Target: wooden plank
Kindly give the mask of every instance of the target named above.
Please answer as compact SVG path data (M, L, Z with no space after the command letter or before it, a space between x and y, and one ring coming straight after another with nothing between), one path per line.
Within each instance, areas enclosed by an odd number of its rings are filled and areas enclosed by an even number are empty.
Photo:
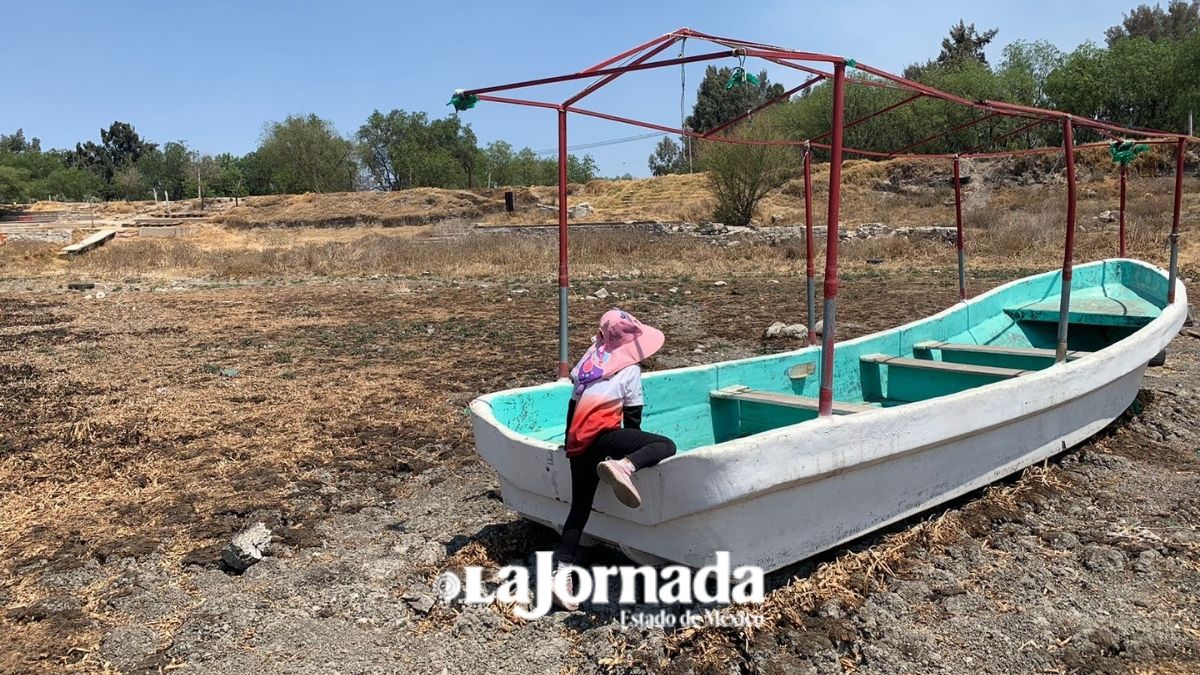
M750 402L813 411L819 411L819 399L789 394L754 390L741 385L735 385L710 392L712 398ZM868 405L839 402L834 401L832 413L840 415L872 411L878 408Z
M63 248L60 252L60 255L71 256L86 252L103 244L113 238L116 234L116 230L102 230L91 235L80 242Z
M1055 358L1055 350L1041 348L966 344L937 341L925 341L914 345L914 350L934 350L973 353L1003 356L1021 356ZM1068 361L1093 354L1088 351L1072 350L1067 353Z
M885 354L869 354L861 357L861 362L885 364L889 366L971 375L979 375L1002 378L1016 377L1032 371L1007 368L967 364L889 356Z

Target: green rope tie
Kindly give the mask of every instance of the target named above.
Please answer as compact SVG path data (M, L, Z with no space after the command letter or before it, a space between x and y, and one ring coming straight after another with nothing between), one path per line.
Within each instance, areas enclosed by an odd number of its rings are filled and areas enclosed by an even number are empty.
M456 111L460 112L475 107L479 100L477 96L473 94L467 95L461 89L454 92L450 100L446 105L452 105Z
M845 65L850 68L856 69L858 67L856 59L845 59Z
M1146 144L1139 144L1132 141L1113 141L1109 147L1110 155L1113 162L1123 166L1127 166L1134 161L1137 157L1145 152L1149 151L1150 146Z
M743 85L748 83L757 86L761 83L759 79L756 75L747 71L744 66L745 60L745 56L739 57L739 65L733 68L731 74L726 83L725 88L728 90L737 85Z

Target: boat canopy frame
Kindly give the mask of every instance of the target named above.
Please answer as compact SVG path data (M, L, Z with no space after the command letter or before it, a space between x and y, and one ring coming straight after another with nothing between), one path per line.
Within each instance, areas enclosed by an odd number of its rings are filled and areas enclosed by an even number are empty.
M1067 357L1068 314L1076 222L1075 152L1080 149L1106 147L1115 141L1135 140L1142 145L1176 145L1173 216L1169 242L1170 249L1168 303L1175 302L1185 154L1188 143L1200 140L1183 133L1123 126L1062 111L990 100L970 100L844 57L790 49L680 28L645 42L577 72L498 85L456 91L451 102L460 111L483 101L555 110L557 114L559 344L558 375L565 378L569 374L568 331L568 300L567 115L571 113L717 143L802 147L805 200L807 320L810 344L815 343L815 296L811 164L814 147L830 154L830 170L823 297L819 415L832 415L838 272L839 222L842 160L846 154L877 159L918 159L951 162L955 207L959 299L966 300L966 257L963 225L960 160L1006 157L1063 152L1067 169L1067 216L1057 339L1056 360L1063 363ZM736 57L740 66L750 57L806 73L804 82L747 112L706 131L688 130L580 107L578 102L628 73L717 60ZM887 153L844 146L845 131L899 108L926 99L943 101L980 112L975 118ZM781 103L823 81L833 84L830 131L809 139L751 139L723 134L765 109ZM1029 122L997 138L956 153L919 153L919 147L997 117L1025 119ZM911 94L906 99L850 121L845 120L845 89L847 85L899 90ZM996 143L1044 124L1061 126L1063 145L1010 150L991 150ZM592 82L560 103L499 95L495 93L588 79ZM689 39L716 45L717 51L655 60L656 55ZM1126 256L1125 209L1126 166L1120 165L1119 255ZM1088 129L1111 140L1076 144L1073 138L1078 129ZM847 77L847 68L867 74L875 79Z

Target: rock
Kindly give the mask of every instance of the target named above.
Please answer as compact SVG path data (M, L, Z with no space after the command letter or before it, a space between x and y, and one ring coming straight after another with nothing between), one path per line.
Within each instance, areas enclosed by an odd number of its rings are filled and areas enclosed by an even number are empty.
M573 206L568 206L568 216L571 218L585 217L593 214L594 210L589 203L584 202Z
M1083 549L1081 557L1085 567L1094 571L1118 571L1124 568L1125 562L1125 556L1121 551L1100 545L1089 545Z
M860 226L855 231L854 236L863 239L885 236L890 236L894 233L893 229L881 223L869 223Z
M670 293L674 294L678 293L679 289L677 287L673 287L668 289Z
M718 286L718 287L727 285L727 282L726 282L722 280L718 280L713 283L714 286Z
M823 319L816 321L814 327L814 331L813 329L814 334L818 336L822 335L823 331Z
M808 335L806 326L802 324L791 324L784 327L781 333L781 337L806 339Z
M1097 216L1097 220L1103 223L1112 223L1117 221L1119 214L1116 212L1111 210L1107 210L1102 212Z
M767 282L767 283L772 284L777 284L781 283L777 280L775 279L769 279Z
M600 299L604 299L610 296L610 293L604 288L600 288L592 294L595 298Z
M764 338L770 339L780 337L783 330L788 326L784 323L778 321L771 324L764 332Z
M1162 558L1161 554L1157 551L1153 549L1148 549L1140 553L1132 566L1135 571L1141 574L1145 574L1154 572Z
M1050 533L1044 536L1045 541L1054 548L1060 550L1072 550L1079 547L1080 542L1077 536L1072 533L1063 531L1059 531Z
M413 610L426 615L433 607L436 601L432 595L424 592L413 590L408 590L402 597Z
M244 571L261 560L268 551L272 537L272 533L263 522L258 522L236 535L222 553L222 560L231 568L239 572Z

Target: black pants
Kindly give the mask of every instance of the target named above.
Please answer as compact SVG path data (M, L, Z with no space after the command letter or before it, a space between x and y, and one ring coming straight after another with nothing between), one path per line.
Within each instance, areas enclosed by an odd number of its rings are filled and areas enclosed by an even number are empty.
M638 469L650 467L675 454L676 446L671 440L663 436L634 429L621 428L605 432L598 436L582 455L570 458L572 481L572 498L570 510L563 528L561 540L556 552L557 561L564 564L575 564L581 536L590 514L599 479L597 473L598 464L607 459L627 459Z

